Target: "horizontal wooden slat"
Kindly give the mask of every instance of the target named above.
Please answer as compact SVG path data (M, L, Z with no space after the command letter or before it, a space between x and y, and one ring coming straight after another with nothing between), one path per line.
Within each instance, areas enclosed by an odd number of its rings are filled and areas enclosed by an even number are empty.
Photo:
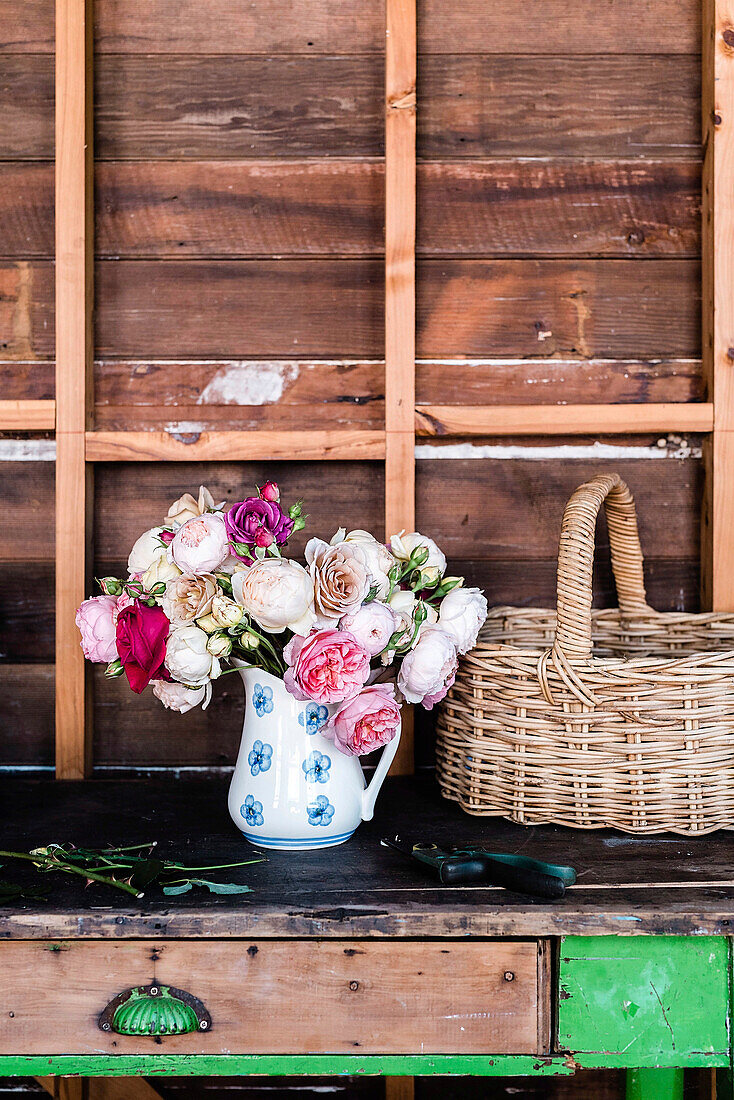
M256 432L229 431L169 433L165 432L95 431L86 433L86 458L88 462L132 462L156 460L178 461L273 460L283 459L301 461L382 459L385 451L384 433L372 431L272 431L264 429Z
M378 361L338 360L188 360L141 360L99 360L95 365L96 422L99 427L123 429L167 425L173 418L225 425L230 415L238 421L229 426L250 429L266 426L272 416L279 427L325 426L335 420L340 426L381 427L384 422L384 364ZM418 403L445 404L459 400L462 404L493 405L588 403L681 402L705 400L700 360L573 360L542 359L453 359L419 360L416 367ZM53 396L53 367L47 362L0 362L0 387L11 399L47 399ZM171 411L174 404L185 410L185 417Z
M604 405L552 405L486 406L418 405L416 412L416 431L419 436L473 436L604 434L608 432L645 433L661 431L707 432L713 429L714 406L709 403L680 403L676 404Z
M373 160L305 161L101 162L96 169L96 248L99 256L143 258L230 257L316 255L380 255L383 251L384 165ZM700 249L700 169L696 163L668 161L578 161L524 162L502 160L429 163L418 165L418 252L425 256L698 256ZM53 165L28 162L0 163L0 213L5 229L0 245L3 257L53 257Z
M673 402L704 401L704 394L700 360L641 360L559 359L528 358L499 360L483 359L422 360L417 363L417 400L419 404L511 405L596 403Z
M38 55L3 56L0 84L0 147L3 159L28 158L53 158L54 152L54 57Z
M45 663L54 661L54 562L47 560L38 561L0 562L0 662L24 662Z
M425 163L418 166L418 250L421 255L530 256L698 256L700 252L700 170L698 164L684 161L542 161L497 160Z
M54 693L55 669L53 664L13 664L0 662L0 766L21 766L50 767L54 758ZM53 623L48 627L53 635Z
M103 56L98 59L96 78L95 152L102 159L260 158L266 156L380 156L384 150L380 66L370 57L258 58ZM471 56L425 57L420 64L418 150L421 157L582 156L602 158L659 157L700 159L699 64L697 57L649 56L642 63L636 56ZM50 158L53 154L53 62L48 56L6 57L0 87L0 145L6 158Z
M95 0L95 45L98 52L194 53L380 53L383 47L384 4L365 4L363 0L348 0L316 6L306 0L294 0L285 7L279 0L259 0L257 6L233 5L227 0L208 0L205 20L197 0L182 0L173 7L165 0ZM535 0L525 5L523 19L518 21L514 0L502 0L489 6L482 0L448 3L444 0L424 0L419 23L419 46L422 53L458 52L468 46L476 53L529 52L529 34L534 44L541 43L544 52L563 51L574 53L695 53L700 47L700 13L693 0L657 0L641 6L633 0L616 0L615 5L601 6L593 0L576 0L572 8L563 0ZM53 4L48 0L2 0L0 7L0 52L53 52Z
M473 456L482 454L467 445L461 457L428 459L420 456L416 464L416 523L418 530L431 532L448 556L455 559L556 560L563 508L574 489L601 469L616 471L627 482L636 500L643 554L658 558L697 558L699 548L702 465L700 458L671 458L662 449L660 458L625 456L626 447L614 443L614 454L590 445L587 457L577 459L565 442L547 449L540 460L523 458L523 444L507 445L503 460Z
M263 58L171 57L155 63L143 56L99 56L95 74L95 155L101 159L206 156L227 158L270 155L303 156L341 156L380 155L383 149L380 94L381 70L373 58Z
M470 55L423 59L419 68L418 154L423 157L543 156L648 157L664 156L700 158L699 90L701 65L696 57L620 57L514 56L485 57Z
M101 357L148 357L275 358L381 357L383 352L383 277L378 260L313 260L269 261L101 261L96 266L96 350ZM699 264L692 260L496 260L423 260L418 266L418 357L456 356L580 358L696 358L700 355ZM4 357L27 360L53 355L52 267L46 260L35 263L0 263L0 335Z
M0 400L0 431L36 431L53 430L55 426L55 402L48 400L27 400Z

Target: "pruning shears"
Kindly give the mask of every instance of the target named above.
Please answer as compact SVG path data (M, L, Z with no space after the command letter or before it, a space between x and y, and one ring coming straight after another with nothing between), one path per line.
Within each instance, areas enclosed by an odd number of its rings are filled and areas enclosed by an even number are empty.
M382 839L381 845L391 848L428 867L443 885L482 884L500 886L515 892L550 900L562 898L567 888L576 882L576 870L569 866L557 865L510 853L491 853L480 847L457 847L447 851L430 842L409 843L397 837Z

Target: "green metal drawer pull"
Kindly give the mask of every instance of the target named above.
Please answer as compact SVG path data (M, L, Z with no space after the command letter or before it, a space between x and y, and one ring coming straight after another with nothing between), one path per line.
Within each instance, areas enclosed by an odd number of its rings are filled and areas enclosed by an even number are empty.
M211 1018L203 1003L182 989L155 985L134 987L121 993L108 1004L99 1017L99 1027L104 1031L133 1036L156 1036L177 1035L210 1030L212 1023Z

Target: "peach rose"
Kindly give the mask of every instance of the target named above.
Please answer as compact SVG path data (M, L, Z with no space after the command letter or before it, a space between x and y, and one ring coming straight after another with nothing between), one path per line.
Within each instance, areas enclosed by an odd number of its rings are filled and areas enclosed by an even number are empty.
M206 487L200 486L197 500L189 493L185 493L171 505L165 518L165 524L180 526L188 520L199 516L216 508L212 495Z
M166 589L161 601L164 612L174 626L184 625L208 614L212 607L213 600L219 590L216 581L211 573L200 574L184 573L167 582Z
M331 546L322 540L315 538L309 541L305 550L305 556L313 579L315 608L318 626L334 626L341 617L356 612L370 590L370 577L364 552L358 544L344 541Z

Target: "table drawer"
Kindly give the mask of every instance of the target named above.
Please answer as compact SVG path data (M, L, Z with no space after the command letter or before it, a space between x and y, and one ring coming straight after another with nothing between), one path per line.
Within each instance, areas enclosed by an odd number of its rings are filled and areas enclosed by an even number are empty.
M378 1053L540 1053L548 1051L549 988L546 944L538 941L193 941L122 941L8 942L0 945L0 1054L201 1053L205 1054ZM128 988L148 985L177 987L200 1001L212 1019L200 1031L157 1038L100 1030L99 1016L110 1002Z

